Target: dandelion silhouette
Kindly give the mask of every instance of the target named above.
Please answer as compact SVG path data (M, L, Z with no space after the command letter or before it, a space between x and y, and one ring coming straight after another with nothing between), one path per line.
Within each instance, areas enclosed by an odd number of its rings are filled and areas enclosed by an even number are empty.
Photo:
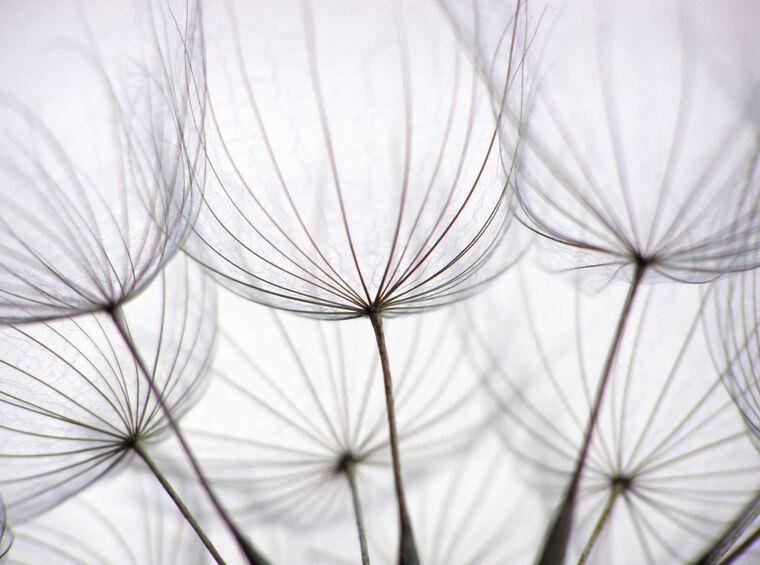
M168 267L155 282L125 308L123 323L132 338L139 342L157 388L146 387L140 364L104 313L63 320L1 328L0 363L0 446L0 484L12 521L22 521L43 513L124 464L135 453L143 460L182 510L186 510L148 452L164 435L169 425L156 397L160 394L173 418L179 418L201 397L215 335L215 325L207 323L215 314L215 293L211 282L200 268L181 256ZM186 515L213 552L213 548L190 514Z
M520 219L555 250L569 254L579 267L626 278L630 285L599 382L584 442L580 445L576 467L547 539L544 563L561 562L567 535L572 527L574 501L610 373L641 281L661 280L702 282L760 265L760 141L755 103L759 84L754 71L740 77L719 67L727 61L714 58L709 38L713 23L708 6L691 15L679 4L633 7L583 3L565 7L557 24L544 26L553 34L542 49L530 51L543 59L532 70L527 109L518 116L521 127L518 147L511 129L501 139L508 148L519 147L515 185ZM741 58L740 51L720 46L719 52ZM739 18L742 11L736 9L728 17Z
M752 271L719 282L713 293L709 320L706 324L711 338L711 348L716 368L723 376L723 381L741 413L757 447L760 451L760 272Z
M756 448L760 449L760 290L757 270L716 282L710 297L710 306L705 317L705 323L710 339L710 347L716 369L723 377L723 382L740 412ZM735 521L707 552L708 557L716 553L719 559L741 537L742 531L751 526L760 514L760 491L758 491ZM741 550L745 552L760 535L760 529L756 526Z
M94 312L107 312L140 365L139 345L132 342L123 319L122 307L141 292L179 250L197 213L205 180L205 156L202 143L206 97L198 5L181 1L179 6L147 4L137 26L123 25L135 17L134 9L107 12L103 29L113 28L114 18L119 22L115 37L99 37L84 23L84 39L65 33L60 41L72 49L57 48L52 54L26 53L38 75L51 81L45 98L35 94L35 88L20 88L5 104L1 120L9 138L0 155L0 181L4 204L0 214L0 323L39 321ZM146 366L140 367L169 424L183 446L187 447ZM252 561L262 562L220 506L216 508ZM144 51L144 60L124 67L125 53L134 53L135 46ZM216 500L197 463L194 467L210 499ZM96 17L104 16L93 3L85 14ZM78 80L59 76L60 69L77 74ZM184 449L189 460L194 463L191 451ZM39 117L57 111L59 115Z
M510 224L508 181L511 163L505 169L497 139L498 110L493 107L488 90L469 63L435 2L400 2L370 6L348 2L306 2L258 3L227 15L207 10L209 110L208 154L213 175L188 250L226 287L254 301L316 317L335 319L366 317L372 322L382 362L401 531L401 561L418 562L404 499L394 421L392 384L382 321L384 316L422 311L465 298L508 266L520 252L518 244L499 245ZM512 50L519 54L519 40L516 36Z
M636 563L689 562L698 548L721 533L754 493L760 480L760 461L708 355L700 320L703 302L698 287L672 285L643 288L642 299L631 314L634 331L624 339L611 374L609 394L598 415L598 429L589 448L585 473L577 491L575 528L568 535L567 553L578 563ZM565 496L567 479L575 470L578 445L584 438L586 419L593 404L593 378L607 353L595 337L616 324L609 307L618 297L603 295L588 299L562 279L542 284L542 273L530 271L521 288L523 308L503 311L511 324L478 323L477 328L483 347L477 359L504 414L502 437L506 445L530 466L531 480L549 494ZM538 323L561 304L574 304L572 317L558 327ZM484 303L493 310L495 293L484 296ZM512 331L514 327L527 328L523 333Z
M633 272L645 265L648 277L692 282L710 280L725 273L752 269L760 264L759 216L760 184L757 168L760 145L758 125L754 104L760 85L755 77L722 85L715 76L723 73L707 50L711 43L696 42L706 31L677 4L647 8L581 6L565 12L552 48L545 53L548 60L537 74L530 109L522 117L524 126L517 197L525 220L538 234L576 251L575 258L584 267L598 267L634 279Z
M48 44L42 55L31 52L36 77L50 75L50 80L58 80L57 65L80 78L50 88L56 98L41 98L31 87L3 93L0 116L5 139L0 157L0 185L3 197L0 221L0 324L38 321L113 309L139 292L168 262L185 239L199 204L205 166L198 128L203 109L198 107L204 95L194 71L200 48L192 12L187 14L186 27L172 35L158 29L158 17L171 18L170 14L154 14L153 8L146 10L148 32L123 33L118 39L129 45L142 41L154 47L146 49L145 62L137 62L114 78L113 66L124 66L125 53L112 54L114 40L97 39L85 23L84 40L61 31L52 53ZM77 101L71 112L57 115L61 101Z
M206 550L188 525L166 497L156 490L160 488L152 478L134 468L130 468L116 477L101 481L91 489L42 516L20 526L13 549L8 557L8 564L35 563L54 563L62 565L121 565L129 563L150 565L175 564L200 565L208 563ZM110 504L103 505L102 500L109 500Z
M760 562L760 337L760 134L757 7L750 4L621 6L586 2L538 11L523 0L397 0L365 4L343 0L203 3L172 0L127 7L83 0L81 12L54 1L48 10L18 2L0 21L2 91L0 107L0 561L85 563L224 562L197 517L205 516L184 480L192 474L231 534L248 563L267 565L224 507L264 535L278 563L512 563L536 559L538 565L577 563ZM523 256L522 226L544 245L543 259L567 254L577 281L550 277L524 263L519 275L467 304L468 325L449 312L426 312L472 297ZM590 273L627 282L590 298L578 289ZM220 356L211 361L217 328L214 281L226 287ZM338 529L353 517L356 533ZM423 311L427 317L387 319ZM177 450L164 449L172 432Z
M221 310L230 330L222 330L211 388L186 424L187 435L205 470L234 514L269 524L280 522L291 528L323 527L353 510L364 563L368 561L362 506L376 505L387 493L386 469L391 461L379 362L370 330L358 320L335 324L280 315L230 294ZM399 444L405 455L406 477L415 479L465 448L485 429L489 414L477 376L465 366L464 345L457 340L453 312L440 312L427 317L393 321L390 343L399 353L396 367L396 410ZM265 334L258 329L263 327L272 328Z
M429 308L463 297L506 264L495 260L489 269L482 269L509 223L505 176L495 145L495 120L488 96L435 6L398 4L369 12L363 7L345 5L338 20L305 4L302 10L289 4L252 11L233 15L246 35L227 29L238 64L230 69L213 56L224 47L209 39L210 145L215 189L209 191L189 248L224 284L240 294L274 306L327 318L362 317L373 307L394 315Z

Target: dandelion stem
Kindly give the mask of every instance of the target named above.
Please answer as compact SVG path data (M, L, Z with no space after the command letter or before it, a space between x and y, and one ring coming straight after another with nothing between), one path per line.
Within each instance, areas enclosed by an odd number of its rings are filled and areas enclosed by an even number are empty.
M357 530L360 546L362 565L370 565L370 561L363 516L361 503L358 490L358 486L356 481L355 466L354 461L346 461L344 471L351 492Z
M739 514L726 528L716 541L694 561L694 565L713 565L717 563L730 563L753 544L760 535L760 527L748 538L733 550L730 554L726 555L730 548L741 536L748 526L760 516L760 491L753 496L750 502L746 504Z
M627 296L624 303L608 353L596 393L573 474L564 496L563 500L546 535L537 565L560 565L564 563L566 551L572 528L573 516L580 482L587 458L606 389L631 310L632 306L646 269L647 263L639 260L636 265Z
M614 483L610 491L608 498L602 511L598 518L593 530L578 560L577 565L583 565L587 562L594 547L606 524L618 496L626 489L622 483Z
M760 524L755 529L743 542L738 545L731 551L724 558L720 560L719 565L728 565L732 563L746 552L760 538Z
M399 565L418 565L420 561L417 550L410 517L408 513L405 497L401 470L395 414L393 386L387 349L381 314L377 311L371 311L369 316L375 335L382 368L385 392L390 444L395 488L399 520L400 539L399 544L399 554L398 561Z
M163 413L169 426L176 437L202 488L238 544L241 550L251 565L270 565L268 560L260 553L239 529L219 500L213 490L208 479L205 475L165 401L161 392L155 382L152 374L137 348L131 336L122 308L118 305L109 310L109 314L145 378Z
M164 474L160 471L155 462L139 442L134 442L132 448L146 464L175 504L178 509L196 533L216 562L221 565L225 565L225 562L198 522L177 493L173 488Z

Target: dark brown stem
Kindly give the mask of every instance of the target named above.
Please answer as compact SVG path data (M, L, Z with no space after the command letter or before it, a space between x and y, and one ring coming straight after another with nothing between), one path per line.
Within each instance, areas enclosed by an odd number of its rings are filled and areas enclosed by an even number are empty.
M370 565L369 553L363 517L362 509L355 472L355 464L349 461L345 466L345 475L351 492L354 512L361 553L362 565Z
M155 382L152 374L137 348L133 340L121 306L116 306L108 312L112 320L145 378L149 387L162 411L168 425L176 437L200 484L215 509L235 539L246 558L251 565L270 565L269 561L259 553L234 522L217 497L172 414Z
M399 565L419 565L420 561L417 550L410 517L408 513L405 497L401 470L395 414L393 386L387 349L381 314L374 310L369 316L375 335L382 368L389 433L389 439L398 512L400 537L398 561Z
M132 445L132 448L146 464L157 479L183 516L188 523L193 529L216 562L221 565L225 565L225 562L213 544L209 539L193 515L173 488L171 484L139 442Z
M572 528L573 516L580 482L601 408L604 396L635 298L646 269L646 263L640 261L635 268L634 275L618 321L612 342L609 349L585 432L583 440L572 476L562 502L546 535L537 565L560 565L564 563L566 551Z

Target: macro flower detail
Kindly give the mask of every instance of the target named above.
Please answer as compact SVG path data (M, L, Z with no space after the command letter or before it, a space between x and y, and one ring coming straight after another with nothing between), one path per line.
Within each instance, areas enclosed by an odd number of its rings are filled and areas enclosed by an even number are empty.
M363 524L362 508L378 506L389 493L388 469L391 461L380 366L370 327L358 320L335 324L278 314L230 294L221 301L220 314L230 322L229 331L221 334L209 390L202 404L189 415L184 430L202 465L232 513L242 521L267 524L284 523L302 530L328 525L353 514ZM417 482L466 448L488 428L490 413L477 375L466 368L464 344L457 338L453 312L441 312L426 318L399 319L390 324L389 345L397 352L395 401L400 450L404 459L406 476ZM373 532L359 531L364 545ZM265 335L257 330L262 327L272 328Z
M569 536L568 561L583 563L689 563L734 520L734 516L754 497L760 475L760 458L709 359L701 319L704 306L699 287L647 286L632 316L633 330L621 344L578 489L574 526ZM505 318L529 331L509 337L511 325L492 321L476 323L482 347L476 356L503 415L499 433L505 445L528 465L523 472L551 500L563 496L578 456L577 450L593 400L593 383L598 366L604 362L604 344L593 338L614 325L615 293L586 297L569 281L552 281L533 269L513 286L512 296L522 295L525 301L509 300L514 306L503 309ZM569 303L574 315L561 326L552 328L537 323L560 303ZM552 301L537 301L524 287L526 279L541 285ZM558 332L571 335L562 348L554 337ZM485 304L492 304L493 297L484 296Z
M152 390L145 384L140 365L104 313L70 319L1 328L0 363L0 453L0 486L12 521L29 519L53 507L120 466L135 452L146 458L151 445L166 435L167 422ZM159 391L175 420L201 398L216 328L205 320L215 312L215 291L202 269L180 257L144 293L125 308L125 325L137 343Z
M511 191L512 161L498 143L501 110L494 109L489 89L461 48L436 2L357 3L265 2L232 6L225 13L205 12L206 33L217 40L208 44L209 130L206 134L210 173L203 206L186 249L225 286L251 300L298 313L332 319L368 317L374 329L382 367L400 528L399 560L406 565L419 563L404 495L394 411L392 381L382 317L418 312L466 298L512 264L523 252L518 239L504 240L511 223ZM519 104L519 81L514 81L523 44L512 42L504 89L516 92L508 98ZM512 32L517 36L519 8L518 2Z
M579 269L627 279L629 286L595 392L584 436L565 496L548 531L540 565L562 562L573 525L577 494L618 351L643 283L664 280L675 282L707 282L729 273L760 267L760 141L755 102L760 84L755 73L725 73L726 55L741 53L737 46L757 41L749 30L740 40L719 42L709 36L720 8L709 6L688 12L682 3L647 6L576 4L566 6L548 38L542 36L536 58L527 62L527 104L518 116L505 109L504 122L519 126L519 138L507 129L501 144L517 153L515 184L518 216L547 248L545 259L564 252ZM736 6L725 15L735 19L754 9ZM731 77L730 85L714 80L716 72ZM713 44L720 48L721 56L714 56Z
M523 120L517 193L522 215L533 230L569 251L579 265L629 274L635 265L646 264L648 277L693 281L711 280L723 274L755 268L760 265L760 123L754 106L760 82L752 73L720 81L714 77L727 71L710 50L715 18L721 15L719 6L704 6L688 14L686 2L644 7L580 4L568 8L532 77L530 105ZM757 15L753 7L726 13L733 20ZM739 47L721 44L725 55L741 56Z
M503 447L492 432L481 435L471 446L467 456L448 461L422 482L414 485L410 492L410 508L417 530L421 559L429 565L444 565L455 563L494 565L506 563L528 563L533 556L534 546L540 540L543 515L537 495L525 485L519 476L517 463ZM395 563L391 541L395 534L388 525L392 523L387 510L375 513L368 526L370 555L373 563L388 565ZM348 548L341 550L346 543L329 545L314 543L312 560L319 565L347 565L355 563Z
M503 164L499 152L496 123L488 92L432 2L371 5L284 2L237 9L233 21L223 28L231 44L214 46L237 54L227 65L209 46L209 87L211 123L208 144L213 171L189 251L209 268L222 284L251 299L298 312L336 319L364 316L371 307L393 314L422 310L464 297L518 256L519 245L499 242L510 224L508 180L511 163ZM287 61L273 67L272 52L287 53ZM340 6L342 18L332 18L330 9Z
M743 417L755 444L760 451L760 281L758 271L752 271L729 279L723 280L716 284L711 297L711 306L706 317L708 332L711 337L711 349L716 368L722 376L724 384L734 400Z
M168 33L161 26L170 25L169 14L149 5L139 25L118 27L113 36L96 36L88 25L67 12L54 32L42 25L29 36L6 33L4 48L22 53L6 71L20 77L0 99L0 122L3 132L3 148L0 160L0 322L4 324L55 318L109 309L128 300L153 279L177 251L187 235L201 199L205 166L199 129L204 95L194 66L199 58L197 30L191 14L187 14L187 28ZM135 17L132 9L110 12L95 11L104 30ZM142 62L127 47L145 44ZM80 77L75 81L60 77L61 68ZM50 42L66 45L50 52ZM40 93L41 78L51 82ZM67 31L63 22L82 32ZM24 80L32 73L34 81Z
M139 0L3 0L0 14L0 562L16 565L201 565L567 565L760 564L760 40L758 0L611 2L592 0Z

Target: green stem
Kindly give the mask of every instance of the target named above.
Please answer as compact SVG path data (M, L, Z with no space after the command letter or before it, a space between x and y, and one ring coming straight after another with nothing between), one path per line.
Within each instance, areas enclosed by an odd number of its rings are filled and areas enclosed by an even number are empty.
M560 565L564 563L567 547L572 529L573 518L579 486L600 412L604 396L612 371L613 366L617 355L637 292L641 284L646 268L646 262L639 262L635 268L634 275L615 330L599 383L573 474L558 511L547 532L537 565Z
M362 510L355 473L355 467L354 463L350 462L345 465L345 473L351 493L360 548L362 561L362 565L370 565L370 561Z
M601 513L598 518L594 528L578 560L577 565L584 565L590 556L591 552L597 541L610 515L615 502L624 489L623 485L617 484L613 484L606 503Z
M109 311L110 316L146 380L150 389L163 413L168 425L176 437L201 486L219 515L235 539L238 545L248 561L252 565L270 565L269 561L257 550L240 530L233 520L216 495L198 462L165 401L161 392L155 382L152 374L137 348L132 338L121 306L117 305Z
M420 562L415 541L410 517L407 508L402 477L395 415L393 385L390 366L381 314L373 310L369 316L375 335L382 368L386 402L386 406L395 490L398 511L400 536L398 561L399 565L419 565Z
M721 560L720 559L719 565L728 565L732 563L741 556L755 544L760 537L760 525L758 525L752 533Z
M132 448L146 464L162 486L186 520L196 533L216 562L221 565L225 565L225 562L217 550L193 515L173 488L168 480L162 472L158 468L154 461L140 443L136 441Z
M717 540L694 561L694 565L714 565L718 563L730 563L751 545L760 534L760 530L756 531L730 554L726 555L733 544L740 538L743 533L760 515L760 492L756 492L753 497L742 509L738 515L724 530Z

